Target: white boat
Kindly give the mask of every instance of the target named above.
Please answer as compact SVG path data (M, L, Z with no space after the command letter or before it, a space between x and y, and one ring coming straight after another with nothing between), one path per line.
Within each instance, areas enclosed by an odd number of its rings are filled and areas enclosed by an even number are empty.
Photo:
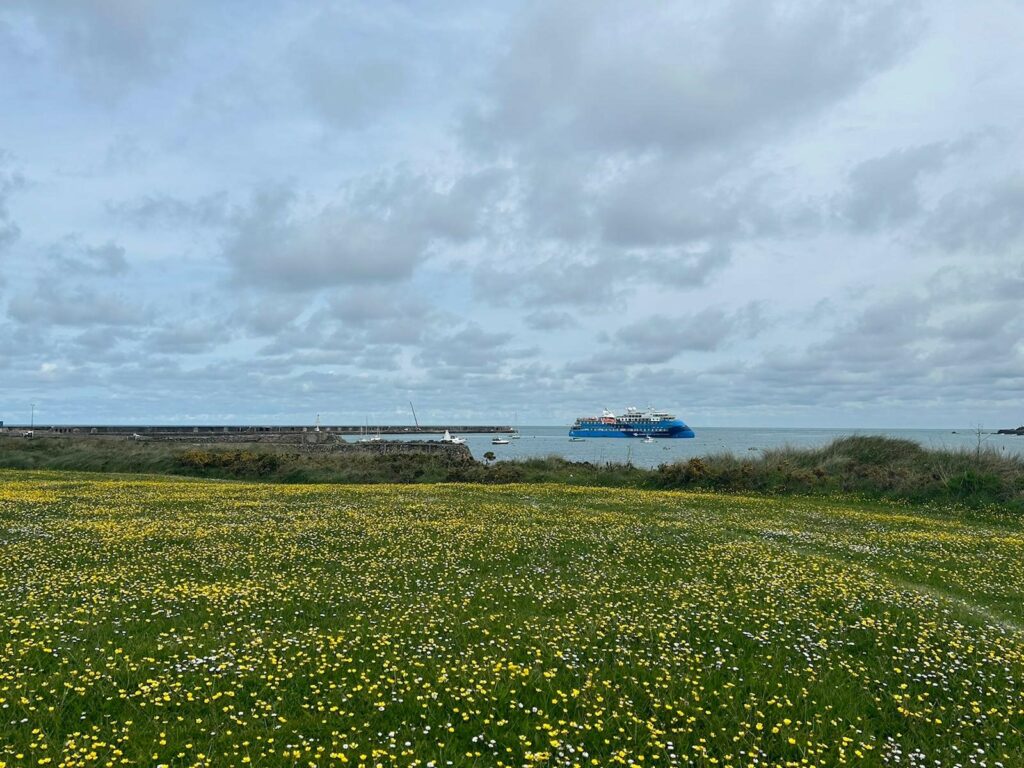
M456 436L452 436L449 431L446 429L442 438L442 442L445 443L461 445L466 443L466 439Z
M510 435L510 439L520 439L521 436L519 432L518 425L518 414L516 411L515 418L515 424Z
M643 443L652 444L656 441L655 440L652 436L648 435L642 441Z
M497 436L491 439L491 445L506 445L510 444L510 440L502 438L503 437Z

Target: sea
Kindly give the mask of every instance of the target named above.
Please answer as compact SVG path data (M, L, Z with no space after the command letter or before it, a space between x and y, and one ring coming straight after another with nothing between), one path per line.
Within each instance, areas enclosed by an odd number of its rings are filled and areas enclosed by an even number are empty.
M980 442L976 428L950 429L860 429L738 428L693 427L697 437L690 439L660 439L649 445L638 439L618 438L587 438L581 441L569 441L568 427L522 426L519 439L510 441L509 445L491 445L491 434L461 435L474 456L481 460L489 450L500 460L558 456L575 462L608 463L631 463L636 466L650 468L666 463L719 453L729 453L739 457L757 456L764 450L785 447L809 448L823 446L840 437L855 435L874 435L911 440L931 449L975 450ZM1024 436L1002 435L986 432L980 435L981 445L1008 454L1024 455ZM386 439L416 439L441 440L442 434L420 434L407 436L387 435Z

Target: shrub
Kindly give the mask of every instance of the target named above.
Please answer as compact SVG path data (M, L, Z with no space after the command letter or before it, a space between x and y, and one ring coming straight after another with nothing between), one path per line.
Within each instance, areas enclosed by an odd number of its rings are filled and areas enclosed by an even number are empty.
M258 453L251 451L214 451L194 449L183 452L178 458L180 465L187 469L204 470L222 470L228 474L241 477L250 476L262 477L271 474L279 468L281 461L278 455L270 453Z

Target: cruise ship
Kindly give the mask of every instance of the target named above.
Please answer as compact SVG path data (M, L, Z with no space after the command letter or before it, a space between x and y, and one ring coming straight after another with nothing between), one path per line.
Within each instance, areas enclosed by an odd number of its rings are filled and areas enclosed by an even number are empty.
M569 432L570 437L577 438L595 437L660 438L693 438L696 434L683 421L664 411L652 411L643 412L630 406L623 415L619 416L605 409L600 417L581 417L576 420Z

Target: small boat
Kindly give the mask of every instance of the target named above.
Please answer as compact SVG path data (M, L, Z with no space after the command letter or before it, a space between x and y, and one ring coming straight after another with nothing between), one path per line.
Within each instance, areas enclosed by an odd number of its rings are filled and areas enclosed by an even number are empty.
M569 440L571 442L580 442L585 441L585 438L577 437L570 437Z
M519 431L518 424L518 414L516 411L515 418L515 424L510 435L510 439L520 439L521 436Z
M497 436L491 439L491 445L506 445L510 444L510 440L502 438L503 437Z
M652 436L648 435L642 440L642 442L647 444L651 444L655 443L655 439Z
M465 439L457 436L452 436L449 431L446 429L442 438L442 442L446 443L459 445L467 443Z

